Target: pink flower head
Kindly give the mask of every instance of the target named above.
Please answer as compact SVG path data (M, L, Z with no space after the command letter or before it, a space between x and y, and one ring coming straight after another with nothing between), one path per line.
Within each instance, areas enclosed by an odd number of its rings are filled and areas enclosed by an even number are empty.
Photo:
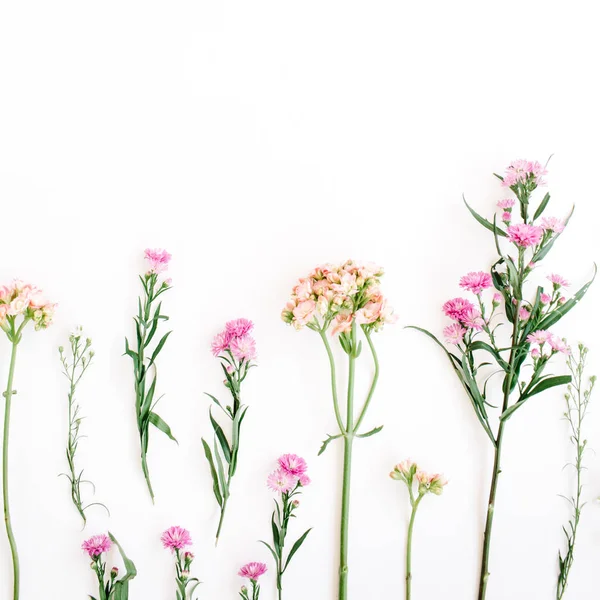
M298 478L298 480L299 484L303 487L307 487L311 482L311 480L309 476L305 474L301 474Z
M172 526L161 534L161 541L165 549L169 549L173 551L177 549L180 550L192 545L192 539L189 531L179 526Z
M472 310L465 314L463 318L462 323L466 328L475 330L476 331L481 331L485 324L485 322L482 317L480 311L476 309L472 309Z
M112 542L108 536L104 534L96 535L83 542L81 549L87 552L90 558L95 559L102 554L108 552L112 546Z
M546 293L542 293L540 296L540 302L544 305L545 305L549 304L551 300L551 296L550 295Z
M502 302L502 296L499 292L495 292L497 293L494 293L493 300L492 299L493 304L498 305Z
M456 321L462 321L466 315L476 308L474 306L470 301L463 298L455 298L448 301L443 305L442 309L445 315Z
M339 312L336 316L333 322L333 325L331 329L331 336L337 335L341 333L348 333L351 331L353 319L353 316L351 312Z
M546 231L550 231L554 233L562 233L565 228L565 222L555 217L545 217L541 219L540 226Z
M535 347L531 350L531 352L530 353L533 358L538 358L541 356L541 352L539 348Z
M566 341L554 335L549 338L548 343L554 352L559 352L567 355L571 352L570 348L566 342Z
M217 334L213 339L211 345L211 349L214 356L218 356L222 353L229 348L229 346L231 339L231 335L226 331Z
M519 311L519 318L523 321L527 321L530 317L530 311L525 307L521 307Z
M253 361L256 357L256 347L255 340L249 335L245 335L245 336L233 339L230 344L230 349L234 357L239 360Z
M511 198L509 198L498 201L497 206L504 210L511 209L513 208L515 204L515 200Z
M307 300L304 300L298 303L298 305L292 311L294 319L294 323L297 328L299 328L305 325L310 322L313 318L316 310L316 302L311 299Z
M240 568L238 575L241 577L246 578L250 580L255 582L263 575L267 572L267 568L266 564L258 562L250 562Z
M552 335L549 331L545 330L537 330L527 336L527 342L531 344L535 344L542 345L550 339Z
M492 278L490 274L485 272L469 272L466 276L461 277L459 285L464 289L472 292L477 295L481 294L482 291L491 287L492 285Z
M292 490L296 484L297 480L298 479L283 469L279 468L272 472L267 479L267 485L273 492L286 493Z
M557 289L561 287L567 287L569 286L569 282L561 276L557 274L550 274L547 278L548 280L552 282L556 290Z
M464 336L468 331L459 323L454 323L444 328L443 334L446 339L447 343L458 344L463 341Z
M295 454L284 454L278 459L279 467L292 476L299 477L307 472L307 463L303 458Z
M540 227L523 223L519 223L508 227L507 231L509 240L518 246L525 248L538 245L541 240L543 233L543 229Z
M153 273L158 274L167 270L170 261L172 257L165 249L145 249L145 259L148 260L150 266L146 274L151 274Z
M510 223L512 216L511 212L506 211L502 213L502 221L506 223Z
M225 331L231 335L231 337L236 337L240 338L245 336L252 331L254 326L253 322L247 319L243 318L239 318L234 320L228 321L225 326Z
M511 187L519 183L526 183L530 181L538 185L544 185L545 183L542 178L547 172L545 168L537 161L515 160L507 167L502 184L505 187Z

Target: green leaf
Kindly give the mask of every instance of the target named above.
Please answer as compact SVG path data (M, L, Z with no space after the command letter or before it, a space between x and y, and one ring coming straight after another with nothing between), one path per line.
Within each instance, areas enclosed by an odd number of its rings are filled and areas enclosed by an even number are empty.
M227 439L221 427L212 416L212 412L209 408L209 417L217 438L219 442L223 452L224 457L228 464L231 462L231 450L228 443Z
M223 499L220 492L220 485L212 455L210 447L202 437L202 442L204 449L205 455L209 464L212 478L213 480L213 491L218 504L222 507L223 503Z
M214 403L226 414L231 418L231 416L228 411L224 408L216 397L208 393L204 392L204 394L211 398Z
M125 574L117 583L121 584L130 580L134 578L137 574L137 570L133 561L128 558L125 553L123 549L113 535L109 531L109 537L118 549L124 564L126 570Z
M356 437L361 438L365 438L369 437L378 433L383 429L383 425L381 426L375 427L375 428L363 434L357 434Z
M150 412L149 417L149 421L156 427L161 431L167 435L170 439L178 443L175 437L174 437L170 428L166 422L154 412Z
M490 231L494 232L503 237L507 237L507 234L503 230L499 228L494 226L491 222L481 216L473 209L469 205L463 195L463 200L466 206L474 218L483 226Z
M278 557L271 545L262 540L259 540L259 542L266 546L269 550L273 556L274 559L277 565L278 562Z
M326 440L322 442L322 444L318 453L319 457L326 449L330 442L343 436L343 434L339 434L334 436L328 435L328 436Z
M288 556L283 569L282 572L285 572L291 560L291 559L301 546L312 529L313 528L309 528L300 538L299 537L293 545Z
M509 365L493 347L486 343L478 340L474 342L469 345L469 351L484 350L490 353L495 359L500 367L502 367L507 373L509 369Z
M225 501L229 496L229 492L225 476L225 472L222 459L218 450L217 444L217 440L215 438L214 442L213 454L217 467L217 471L219 479L221 486L221 492Z
M534 214L533 221L537 220L542 214L547 206L550 199L550 194L548 193L547 192L537 209Z
M232 477L235 473L237 466L241 433L241 426L248 408L247 406L241 406L233 420L232 429L232 457L230 465L230 471Z
M151 357L150 364L154 363L158 355L162 349L172 331L169 331L163 336L157 345Z

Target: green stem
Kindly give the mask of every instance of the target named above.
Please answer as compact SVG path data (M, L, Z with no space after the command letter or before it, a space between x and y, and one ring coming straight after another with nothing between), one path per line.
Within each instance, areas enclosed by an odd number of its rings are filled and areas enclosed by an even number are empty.
M13 600L18 600L20 587L20 575L19 560L16 543L13 532L10 514L9 501L8 476L9 440L9 431L11 407L12 395L16 393L13 389L13 382L19 336L15 339L13 339L7 387L4 394L5 398L5 409L3 439L3 446L2 469L3 493L4 519L12 557L13 565Z
M146 453L143 442L142 440L141 460L143 473L147 484L147 487L151 497L153 504L155 501L154 493L152 487L147 462L147 458Z
M423 497L423 493L419 495L415 502L411 502L412 510L408 529L406 549L406 600L411 600L412 569L411 567L412 553L412 538L415 519L419 504Z
M320 334L325 346L329 360L331 377L331 383L332 393L335 415L340 432L344 433L344 428L339 407L339 404L337 390L337 380L335 362L329 341L328 342L326 331L321 330Z
M354 427L354 431L356 434L366 414L366 412L371 402L379 376L379 363L378 358L370 333L366 331L364 331L374 362L375 370L371 385L369 390L368 395L355 426Z
M216 534L215 546L217 546L219 539L224 520L229 494L227 494L223 499L223 503L221 507L221 510L219 522ZM229 484L232 478L228 477L227 490L229 490Z

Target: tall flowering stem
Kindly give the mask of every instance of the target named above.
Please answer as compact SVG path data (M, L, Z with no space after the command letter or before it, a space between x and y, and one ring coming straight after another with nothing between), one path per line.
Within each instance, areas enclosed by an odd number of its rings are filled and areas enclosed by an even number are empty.
M154 492L151 483L147 460L150 426L152 425L165 434L172 440L176 441L167 423L153 410L161 397L156 398L157 372L156 360L171 332L165 333L151 351L150 345L154 339L161 321L165 321L169 318L161 313L162 303L160 296L171 288L169 279L161 280L161 276L167 269L172 256L164 250L147 249L144 254L150 268L140 278L143 288L143 296L138 298L138 313L134 318L136 330L136 340L134 348L125 339L125 354L132 359L134 367L134 386L136 398L135 409L140 442L142 469L152 501L154 502Z
M504 176L496 175L514 196L498 202L501 225L495 216L491 222L478 214L467 203L467 208L478 222L492 233L499 257L488 272L470 272L460 280L460 286L474 295L476 303L464 298L456 298L444 303L443 311L453 322L444 329L445 341L455 349L450 352L431 332L417 328L435 340L445 351L470 400L479 421L494 449L494 459L489 496L482 555L478 599L485 599L489 580L490 551L505 428L510 418L531 398L548 389L570 383L572 376L546 374L550 360L558 353L569 354L567 343L549 330L583 298L593 279L568 299L565 294L569 283L558 274L549 274L550 289L538 285L529 291L526 287L530 273L538 268L564 229L570 217L563 221L555 217L541 217L550 202L550 193L546 194L533 210L533 194L542 184L546 169L537 162L518 160L509 165ZM498 426L494 427L489 416L491 378L498 373L504 375L500 391L502 396ZM499 342L497 328L504 323L508 325L511 334L504 346ZM484 296L492 286L497 290L490 302ZM489 371L490 359L496 365L497 371ZM515 206L519 215L515 220Z
M194 556L191 552L185 549L192 545L192 540L189 531L178 526L173 526L168 529L162 534L161 539L164 548L171 551L175 560L175 567L176 575L175 579L176 587L176 600L194 600L194 592L201 582L196 578L190 576L190 571Z
M311 529L306 530L293 544L286 558L285 553L285 543L290 519L297 517L295 513L300 503L297 497L310 482L307 472L307 465L305 460L294 454L285 454L278 459L278 468L270 474L267 480L268 487L279 495L275 499L275 510L272 515L271 523L272 539L272 545L261 540L271 553L275 561L277 577L276 582L278 593L278 599L282 600L283 580L283 575L287 569L293 557L303 544Z
M90 600L129 600L129 582L138 574L133 562L128 558L120 545L113 535L109 531L108 535L104 534L95 535L83 542L82 549L91 559L90 567L94 572L98 581L98 598L89 595ZM125 574L119 579L119 567L113 566L108 573L106 556L114 546L118 549L125 568Z
M300 279L293 290L291 298L282 312L283 320L298 330L306 327L318 333L325 347L331 372L331 386L335 418L339 429L339 434L328 436L320 450L320 455L334 439L344 438L344 456L341 507L339 568L339 600L345 600L348 596L348 560L350 501L353 444L355 439L368 437L381 431L381 426L361 434L361 427L372 399L379 375L379 364L372 337L373 333L380 330L384 324L394 322L395 318L380 290L380 279L383 274L382 269L372 264L359 264L351 260L339 265L328 264L316 268L307 277ZM359 410L355 411L355 393L356 363L362 352L362 341L358 341L360 331L367 342L374 365L374 371L368 393ZM345 413L342 411L337 385L336 362L328 337L337 338L348 361L348 376Z
M569 498L565 497L573 512L567 526L563 527L566 538L567 548L564 554L559 551L559 572L557 581L556 596L557 600L561 600L564 596L567 588L569 574L574 560L574 553L578 527L582 510L585 504L582 498L583 485L582 480L582 474L584 469L583 460L587 445L587 440L583 438L582 429L583 424L596 380L595 376L590 377L587 386L584 377L588 350L583 344L579 344L577 354L570 355L567 360L567 365L572 377L572 382L568 387L565 395L566 409L564 416L569 425L570 440L575 449L575 461L568 464L576 470L576 486L575 493Z
M229 438L225 433L223 428L212 414L212 407L209 411L209 417L214 433L212 446L203 438L202 443L213 481L213 491L220 508L220 516L216 534L216 544L218 542L224 522L232 481L237 469L242 423L248 407L241 403L241 386L251 368L255 366L256 352L255 339L250 335L254 324L247 319L241 318L227 322L224 330L215 337L212 343L212 354L218 358L225 378L223 383L232 396L232 403L225 406L213 395L206 393L225 416Z
M258 562L251 562L241 567L241 568L238 574L240 577L248 579L250 583L250 589L245 585L240 589L239 596L244 600L259 600L260 588L259 579L266 573L267 569L266 564Z
M7 385L3 396L5 401L2 454L2 470L3 504L5 526L11 552L13 567L13 600L18 600L20 593L20 567L17 546L12 526L9 497L9 453L10 421L13 395L17 393L14 387L14 378L18 345L21 341L23 332L28 323L33 322L36 331L47 328L52 322L55 305L47 302L41 291L36 287L18 280L7 286L0 286L0 328L6 335L11 347L11 353Z
M411 600L412 584L412 541L414 525L417 511L420 503L424 496L430 493L438 496L442 494L444 486L447 484L447 480L440 474L429 474L420 470L416 464L409 460L405 460L394 467L390 475L393 480L405 482L408 491L411 509L411 514L408 527L406 546L406 555L405 596L406 600Z
M75 397L78 384L91 364L94 355L91 339L85 337L81 327L77 327L69 337L68 356L63 347L59 347L60 360L63 367L63 373L69 382L68 401L68 432L66 448L66 455L69 471L63 475L69 480L71 488L71 500L79 513L85 528L86 520L86 509L94 505L105 506L100 503L85 504L82 498L81 484L88 483L94 487L92 482L82 479L83 471L76 468L76 454L81 437L80 428L83 417L81 415L80 406Z

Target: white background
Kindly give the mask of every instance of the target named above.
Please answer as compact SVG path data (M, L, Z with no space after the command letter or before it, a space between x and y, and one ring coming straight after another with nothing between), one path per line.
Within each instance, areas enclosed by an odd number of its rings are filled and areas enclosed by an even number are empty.
M2 215L0 282L19 276L40 285L60 304L55 325L46 332L27 331L19 351L12 429L11 475L13 519L22 559L23 599L81 600L96 587L80 545L85 536L111 529L140 569L131 587L132 600L174 598L172 559L159 543L160 531L175 523L190 528L195 541L194 571L204 582L199 595L206 600L235 598L241 582L235 572L245 560L270 560L256 539L268 537L272 499L263 481L281 452L296 452L308 458L313 484L306 490L292 536L313 525L314 531L286 574L286 600L335 598L341 447L334 444L322 458L315 455L326 433L335 433L325 353L315 333L287 328L278 317L295 280L320 262L353 259L377 261L385 267L384 289L400 320L376 336L383 376L365 426L386 425L380 435L356 443L351 535L350 586L352 600L402 597L403 547L408 512L405 488L387 478L392 464L408 456L452 479L442 497L426 497L418 516L414 547L414 597L474 599L492 454L490 446L444 356L429 340L402 327L411 323L442 331L442 301L459 294L458 278L469 270L488 269L494 257L493 240L466 212L460 194L487 216L504 193L493 176L514 158L551 159L549 180L553 201L547 214L562 215L576 202L575 218L542 269L563 273L578 287L590 278L593 259L599 260L597 172L600 161L597 74L598 38L590 3L512 2L494 5L478 2L140 2L4 2L0 11L0 187ZM573 480L561 469L571 455L559 390L535 398L509 422L493 544L489 599L553 599L559 547L568 510L559 493L568 493ZM158 499L151 506L138 462L131 363L122 356L124 335L131 335L143 253L146 246L167 248L173 255L171 274L175 287L164 299L174 332L160 358L161 415L172 425L180 446L153 432L149 458ZM243 390L249 409L241 458L222 543L213 548L217 511L199 438L210 435L205 391L224 396L219 368L209 351L210 340L226 320L240 315L254 319L260 360ZM78 322L92 335L97 358L79 393L87 419L79 458L113 516L91 509L89 526L83 533L63 478L67 382L61 377L57 349ZM582 599L595 594L600 553L600 505L591 503L584 512L568 597ZM597 285L555 331L591 345L592 371L600 372ZM3 532L0 536L0 599L10 599L10 555ZM586 497L600 496L600 458L589 453ZM586 424L592 448L600 449L600 393ZM369 381L371 366L366 355L359 365L361 391ZM275 599L273 573L264 579L262 599ZM0 345L0 375L6 379L9 347Z

